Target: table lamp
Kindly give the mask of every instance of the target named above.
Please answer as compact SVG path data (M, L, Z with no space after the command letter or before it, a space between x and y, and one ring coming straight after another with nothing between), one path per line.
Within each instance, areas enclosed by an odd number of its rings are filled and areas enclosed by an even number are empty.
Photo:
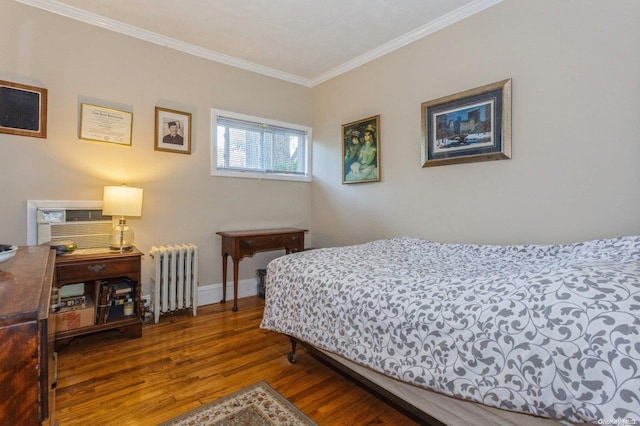
M134 238L133 230L126 224L125 216L132 217L140 217L142 208L143 190L139 188L129 187L124 184L120 186L105 186L103 198L103 215L116 216L120 217L118 224L113 228L110 243L110 248L121 252L132 249Z

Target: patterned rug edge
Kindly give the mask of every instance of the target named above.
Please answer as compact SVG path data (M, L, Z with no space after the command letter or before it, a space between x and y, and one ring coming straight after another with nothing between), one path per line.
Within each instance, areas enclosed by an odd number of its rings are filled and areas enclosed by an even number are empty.
M191 410L172 419L162 423L157 426L168 426L189 425L195 423L188 423L190 419L194 419L205 412L212 410L217 406L223 406L230 401L240 398L245 394L261 390L269 397L278 402L291 418L283 423L273 423L269 422L269 424L281 424L307 426L316 426L318 425L314 422L293 404L264 381L260 381L252 385L247 386L227 395L221 397L213 401ZM234 406L235 412L239 412L251 406L252 405ZM205 423L196 423L200 425L216 425L222 421L212 420L211 422ZM234 413L230 412L225 415L225 418Z

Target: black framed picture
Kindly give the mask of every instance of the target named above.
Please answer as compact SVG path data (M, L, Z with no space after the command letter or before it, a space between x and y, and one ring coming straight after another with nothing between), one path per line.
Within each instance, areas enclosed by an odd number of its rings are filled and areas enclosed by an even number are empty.
M4 133L31 137L46 138L47 122L47 89L16 83L4 81L0 81L0 133Z

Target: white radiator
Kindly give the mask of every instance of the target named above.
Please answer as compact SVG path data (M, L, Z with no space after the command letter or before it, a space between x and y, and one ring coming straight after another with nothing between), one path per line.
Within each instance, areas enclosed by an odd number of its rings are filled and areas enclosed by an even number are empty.
M192 244L184 244L180 245L152 246L149 254L154 260L151 275L151 301L155 324L159 321L160 314L191 308L194 317L196 316L197 306L198 278L198 247Z

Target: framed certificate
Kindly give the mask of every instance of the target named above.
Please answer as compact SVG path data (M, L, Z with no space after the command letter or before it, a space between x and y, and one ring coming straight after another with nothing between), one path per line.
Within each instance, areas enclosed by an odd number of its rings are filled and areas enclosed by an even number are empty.
M85 140L105 142L131 146L132 136L132 120L133 114L129 112L83 103L81 105L80 132L80 138Z

